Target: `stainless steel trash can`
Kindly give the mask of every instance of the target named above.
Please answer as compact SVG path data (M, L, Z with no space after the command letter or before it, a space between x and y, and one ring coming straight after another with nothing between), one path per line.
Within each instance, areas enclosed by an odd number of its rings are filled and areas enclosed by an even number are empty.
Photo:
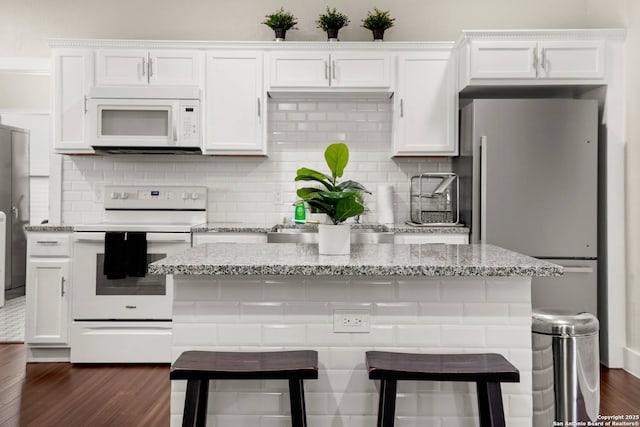
M579 313L557 310L534 310L532 318L533 378L533 427L551 427L555 421L567 426L569 422L596 420L599 412L600 391L599 382L599 354L598 339L599 321L590 313Z

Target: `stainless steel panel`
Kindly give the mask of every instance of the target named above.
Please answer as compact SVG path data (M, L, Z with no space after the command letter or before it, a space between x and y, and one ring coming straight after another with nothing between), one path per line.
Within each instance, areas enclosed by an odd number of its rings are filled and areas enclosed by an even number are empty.
M11 161L11 131L0 126L0 211L4 212L6 216L5 233L5 259L4 274L5 276L4 283L5 290L11 286L11 230L11 172L12 168Z
M596 101L563 99L487 100L473 101L473 139L474 151L479 151L486 162L480 165L474 164L474 176L484 175L484 192L480 196L485 210L481 221L485 226L486 243L491 243L533 256L595 258L597 254L597 107ZM474 193L482 192L477 187L479 179L474 179ZM479 155L473 155L475 164ZM479 147L481 139L486 143ZM474 233L478 232L476 223Z
M572 311L576 313L584 311L598 317L597 304L597 261L593 260L551 259L545 260L562 266L566 269L562 277L532 277L532 304L534 309L563 309Z
M12 246L11 259L11 268L12 282L10 288L15 288L24 286L26 282L26 234L23 228L30 223L29 171L29 133L20 131L12 131L12 141L11 139L12 151L11 155L12 161L11 199L12 201L11 226L11 242Z

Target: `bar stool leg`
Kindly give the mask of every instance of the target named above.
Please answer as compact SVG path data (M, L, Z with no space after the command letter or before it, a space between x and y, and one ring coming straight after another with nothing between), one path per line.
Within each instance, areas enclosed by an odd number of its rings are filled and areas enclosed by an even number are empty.
M490 382L477 382L477 391L480 423L480 427L505 427L505 421L501 389L500 383Z
M388 380L382 379L380 389L378 414L377 427L393 427L395 419L395 406L396 400L397 380Z
M303 380L301 379L289 379L289 389L291 412L291 421L292 427L307 427Z
M208 398L208 386L209 382L206 378L202 380L188 380L183 415L182 427L206 427L206 418Z

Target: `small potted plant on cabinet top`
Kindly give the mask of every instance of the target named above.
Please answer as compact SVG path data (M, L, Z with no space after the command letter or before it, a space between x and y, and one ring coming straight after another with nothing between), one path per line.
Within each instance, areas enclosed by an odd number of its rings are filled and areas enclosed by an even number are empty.
M349 151L347 145L343 143L336 143L328 146L324 154L325 160L330 170L330 175L308 168L299 168L294 181L313 181L321 184L321 187L306 187L297 189L297 195L311 207L316 212L325 214L330 223L319 225L319 255L344 255L350 253L350 240L351 232L349 224L343 224L346 219L362 214L365 209L363 205L363 193L372 194L359 183L351 180L342 181L338 184L337 179L342 176L349 159Z
M326 12L320 15L318 20L316 21L317 27L322 29L323 31L327 32L328 40L331 41L338 41L338 33L341 28L348 26L349 22L350 22L347 16L337 11L336 8L331 9L327 6Z
M281 6L281 8L272 13L265 16L266 20L262 22L275 31L275 41L282 41L285 39L286 31L290 29L296 29L297 19L291 12L285 10Z
M391 18L389 11L382 11L375 7L373 11L368 11L367 17L361 21L363 22L362 27L363 27L372 31L374 41L383 41L384 32L386 29L391 28L394 24L395 18Z

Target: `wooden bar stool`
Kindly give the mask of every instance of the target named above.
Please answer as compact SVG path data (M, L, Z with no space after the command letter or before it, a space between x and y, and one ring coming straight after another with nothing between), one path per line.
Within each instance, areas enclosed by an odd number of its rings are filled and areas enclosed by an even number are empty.
M500 354L420 354L368 351L365 356L370 379L381 379L377 427L394 427L397 380L476 382L480 423L480 427L505 427L505 422L500 382L519 382L519 371Z
M298 351L248 352L187 351L181 354L172 366L170 372L170 380L187 380L187 387L183 417L183 426L205 427L206 422L209 380L252 380L273 379L288 380L291 406L291 421L292 427L307 427L306 418L303 379L318 379L318 357L316 351L302 350Z

